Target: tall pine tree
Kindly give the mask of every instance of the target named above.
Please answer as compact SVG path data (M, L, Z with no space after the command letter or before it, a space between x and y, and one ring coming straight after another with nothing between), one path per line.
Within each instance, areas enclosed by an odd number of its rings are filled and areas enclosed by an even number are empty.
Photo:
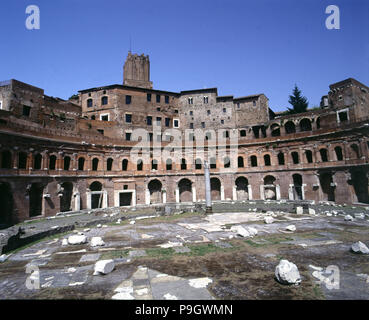
M306 97L302 96L301 92L298 88L296 84L293 91L293 95L290 95L289 97L289 101L288 101L292 106L294 108L288 108L288 113L290 114L294 114L306 112L308 107L308 102Z

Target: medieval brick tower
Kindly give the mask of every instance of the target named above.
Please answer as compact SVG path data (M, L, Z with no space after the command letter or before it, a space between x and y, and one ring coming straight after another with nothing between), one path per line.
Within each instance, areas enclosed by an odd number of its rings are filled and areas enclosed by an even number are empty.
M150 79L150 65L149 56L133 54L129 52L123 68L123 84L129 86L139 87L148 89L152 89L153 85Z

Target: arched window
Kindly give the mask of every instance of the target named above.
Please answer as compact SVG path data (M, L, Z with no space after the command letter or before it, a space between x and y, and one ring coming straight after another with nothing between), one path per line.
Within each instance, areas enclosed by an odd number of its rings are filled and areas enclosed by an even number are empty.
M244 158L241 156L239 156L238 159L238 168L243 168L244 166Z
M252 167L257 167L258 163L257 165L257 157L254 155L250 157L251 168Z
M305 151L306 160L308 163L312 163L313 161L312 151L308 150Z
M310 131L312 130L311 121L309 119L305 118L300 121L300 131Z
M224 163L224 168L229 168L230 166L230 161L229 157L225 157L223 161Z
M195 161L195 169L197 170L201 170L202 168L202 160L199 158L198 157Z
M187 168L186 160L183 158L182 157L181 164L181 170L186 170Z
M123 159L122 162L122 171L127 171L128 167L128 160L127 159Z
M137 162L137 171L142 171L143 169L143 163L142 159L138 159Z
M101 104L103 105L107 105L108 103L108 97L107 96L103 96L101 99Z
M296 131L295 125L292 121L288 121L285 125L285 130L287 134L295 133Z
M112 170L113 160L112 158L108 158L107 161L107 171L111 171Z
M271 164L271 162L270 155L266 154L265 156L264 154L264 165L266 166L270 166Z
M342 149L340 146L336 146L334 150L335 150L336 157L337 161L341 161L343 160L343 156Z
M328 153L327 149L322 148L322 149L319 150L321 158L322 163L323 162L327 162L328 160Z
M34 157L34 169L39 170L41 169L42 158L41 154L36 154Z
M78 159L78 170L82 171L84 170L85 158L81 157Z
M93 100L91 99L87 99L87 107L89 107L89 108L93 106Z
M65 156L67 157L64 157L64 170L69 170L70 166L70 160L71 160L69 156Z
M320 129L320 118L319 116L316 120L316 125L317 129Z
M271 136L274 137L280 136L280 126L277 124L275 123L271 125Z
M285 165L285 162L284 155L281 151L278 155L278 164L281 165Z
M51 170L55 170L56 166L56 157L55 155L51 155L49 159L49 169Z
M171 169L172 171L172 160L171 159L167 159L166 162L166 170L170 171Z
M294 164L298 164L299 162L299 156L297 152L293 152L291 153L292 159Z
M26 169L27 161L27 154L24 152L19 152L18 157L18 168L21 169Z
M12 160L11 152L7 150L6 151L2 151L1 156L1 168L8 169L12 168L11 167L11 158Z
M94 158L92 161L92 171L96 171L98 170L98 166L99 160L98 158Z

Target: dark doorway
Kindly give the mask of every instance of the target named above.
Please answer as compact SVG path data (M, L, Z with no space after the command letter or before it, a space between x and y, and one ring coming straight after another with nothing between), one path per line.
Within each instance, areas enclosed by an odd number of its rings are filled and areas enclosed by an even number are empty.
M38 216L42 214L42 206L43 186L39 183L33 183L29 191L29 216L32 217Z
M61 184L62 190L62 195L60 198L60 211L63 212L71 211L71 204L73 189L73 184L69 182L66 182Z
M320 183L322 190L324 199L322 200L331 201L335 201L335 188L333 184L333 179L332 174L328 173L324 173L320 175Z
M178 184L179 191L180 197L180 202L192 202L192 183L190 180L186 179L182 179Z
M303 200L302 189L302 176L299 174L294 174L293 176L293 180L294 196L294 200Z
M351 179L357 200L357 202L364 203L369 203L368 184L368 180L366 172L362 171L354 171L352 172L351 173Z
M211 178L210 180L211 188L211 196L212 200L221 200L221 183L219 179L215 178Z
M7 183L0 182L0 202L1 206L0 215L0 230L3 226L6 227L13 223L12 222L13 206L13 198L10 185Z
M132 196L132 192L124 192L119 194L119 206L131 206Z
M156 179L149 182L148 187L150 194L150 202L151 204L160 203L162 202L161 196L162 190L162 183L158 180Z
M236 186L237 200L248 200L248 182L247 178L243 177L238 177L235 182Z

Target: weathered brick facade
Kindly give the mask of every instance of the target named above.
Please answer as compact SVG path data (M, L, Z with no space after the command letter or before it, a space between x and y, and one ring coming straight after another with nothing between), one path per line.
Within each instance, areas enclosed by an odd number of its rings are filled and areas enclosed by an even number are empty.
M66 101L46 96L43 90L15 80L0 82L0 224L8 224L39 216L52 216L59 212L89 208L172 202L196 202L205 200L203 164L206 159L211 163L212 199L216 201L271 199L334 201L341 203L368 203L369 141L368 135L369 109L368 87L352 78L330 85L329 94L323 97L321 108L296 115L275 114L269 107L267 98L263 93L237 98L230 96L218 96L217 88L172 92L152 89L148 57L129 54L124 69L124 83L79 91L78 98ZM147 139L147 146L133 158L131 153L137 144ZM136 138L137 130L144 129L142 136ZM161 156L163 149L169 151L167 156ZM195 148L204 145L203 151Z

